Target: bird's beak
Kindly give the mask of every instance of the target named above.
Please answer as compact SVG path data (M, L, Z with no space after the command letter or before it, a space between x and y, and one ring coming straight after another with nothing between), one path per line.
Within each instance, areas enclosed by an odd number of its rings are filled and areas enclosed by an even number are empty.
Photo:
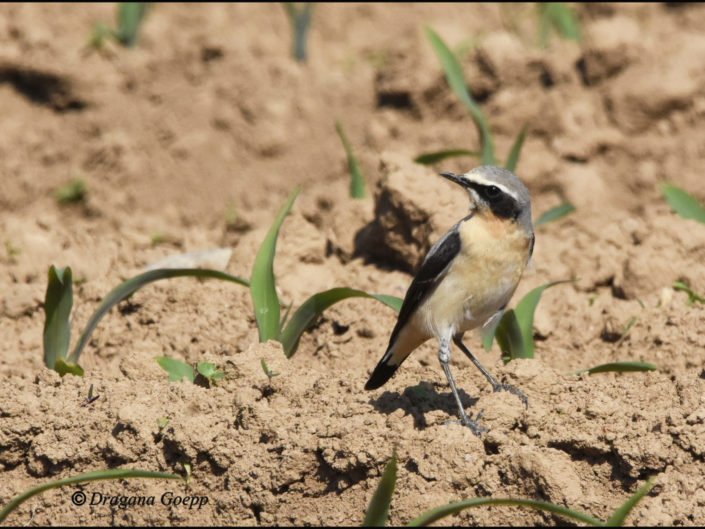
M467 189L469 188L469 183L467 179L466 179L464 175L459 175L452 173L448 172L444 172L439 174L451 181L456 183Z
M478 185L464 175L460 175L448 172L443 172L445 173L440 173L440 175L464 188L468 193L470 197L471 203L477 204L480 200L479 196L475 187Z

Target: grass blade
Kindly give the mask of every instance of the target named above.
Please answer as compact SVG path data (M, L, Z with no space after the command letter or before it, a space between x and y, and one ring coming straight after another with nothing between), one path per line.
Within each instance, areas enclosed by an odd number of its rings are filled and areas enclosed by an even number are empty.
M57 358L65 359L68 351L70 336L70 316L73 301L72 290L72 272L70 267L57 269L54 265L51 265L48 272L48 281L45 296L44 308L46 316L43 334L44 362L49 369L55 369Z
M622 526L627 516L635 506L653 487L655 483L655 478L652 477L641 487L623 504L618 508L610 518L606 521L604 525L609 527Z
M392 497L394 491L397 474L396 452L394 451L392 458L385 468L382 476L368 507L362 526L365 527L382 527L386 525L388 518L388 513Z
M189 268L185 269L158 269L145 272L123 282L109 292L103 299L98 307L89 320L68 360L77 364L81 353L94 329L100 320L111 308L143 286L149 283L162 279L191 276L196 277L222 279L246 286L250 286L246 280L216 270Z
M473 100L467 88L461 68L454 55L443 41L431 28L427 26L425 32L441 64L446 76L449 85L453 91L460 100L469 110L480 132L482 140L482 164L495 165L492 141L488 125L484 116L480 108Z
M362 297L375 299L389 306L398 312L401 307L402 300L394 296L371 294L362 291L344 287L339 287L315 294L305 301L293 315L281 334L281 341L286 356L291 357L297 349L298 343L302 333L311 326L324 310L339 301L352 297Z
M60 204L66 204L80 202L85 198L86 192L86 186L84 181L79 178L73 178L70 182L55 189L54 194L56 201Z
M684 190L668 183L662 183L660 187L663 195L665 199L673 211L685 219L693 219L705 224L705 211L698 200Z
M580 370L573 374L578 375L587 372L591 375L593 374L607 372L616 372L620 373L625 372L652 371L658 369L656 365L650 363L633 361L623 361L619 362L609 363L599 365L594 367Z
M528 293L520 300L515 309L506 311L496 329L494 335L490 332L483 337L483 347L487 350L491 349L492 338L496 337L502 351L509 353L509 358L533 358L534 353L533 330L533 320L536 307L544 290L558 284L577 281L576 279L551 282L536 288Z
M498 344L502 352L507 354L510 359L521 358L532 358L532 356L528 356L523 341L522 332L517 319L514 309L509 309L503 316L499 324L496 329L495 334Z
M514 172L518 161L521 149L526 135L527 125L524 125L518 135L511 149L506 162L505 167L508 171Z
M430 165L451 157L468 156L478 157L480 153L476 151L472 151L465 149L448 149L450 150L445 150L421 154L412 160L416 163L424 165Z
M543 2L538 3L539 23L539 43L542 48L548 45L550 29L554 28L559 35L566 39L580 41L580 26L576 15L572 8L564 3L560 2Z
M537 228L543 224L557 220L575 211L575 207L571 203L567 202L550 209L542 214L534 223L534 228Z
M506 505L517 506L545 511L560 515L576 520L585 524L596 526L603 526L602 522L590 516L549 502L519 499L489 498L475 498L453 503L440 507L432 509L422 514L407 524L408 527L426 526L449 515L455 514L463 510L471 507L487 505Z
M555 285L577 281L574 279L569 280L563 280L551 282L541 286L531 291L521 299L514 310L516 314L517 321L521 331L524 350L527 358L533 358L534 351L533 332L533 320L536 307L544 290Z
M183 479L180 475L166 473L127 469L110 469L83 473L73 477L53 481L36 486L21 493L8 502L0 511L0 524L14 510L27 500L36 495L48 490L59 487L100 480L115 480L133 478L174 479Z
M688 306L693 305L694 302L705 303L705 297L701 296L696 293L689 287L683 283L678 281L674 281L673 286L674 290L686 292L689 298L687 302Z
M178 360L164 356L160 357L155 357L156 362L169 374L168 381L171 382L181 382L184 376L191 382L194 382L195 377L193 369L190 365Z
M284 219L289 212L300 190L298 185L292 193L278 215L259 249L254 262L250 285L250 291L259 332L260 342L265 342L270 339L279 339L280 308L278 296L275 289L275 282L273 270L273 262L276 250L276 243L279 231Z
M122 2L118 4L117 19L117 29L115 33L115 37L124 47L133 47L136 43L140 26L150 6L149 2Z
M306 62L306 50L307 34L310 24L311 16L313 8L313 4L309 2L305 3L301 10L297 9L293 2L284 2L283 4L289 19L292 29L293 34L292 49L292 55L298 62Z
M353 153L352 148L342 128L342 126L337 119L335 122L335 128L340 138L346 152L349 170L351 175L350 190L350 196L357 199L364 198L365 194L364 184L364 180L361 173L356 159Z

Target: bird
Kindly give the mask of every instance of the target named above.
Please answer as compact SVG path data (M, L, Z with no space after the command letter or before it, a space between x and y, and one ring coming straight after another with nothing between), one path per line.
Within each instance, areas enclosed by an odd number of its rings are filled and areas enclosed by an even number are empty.
M458 407L460 420L444 422L464 424L477 436L489 430L479 425L481 410L473 420L466 414L449 367L451 341L465 354L490 382L494 392L505 390L517 395L528 410L528 400L519 389L496 381L461 341L465 332L480 327L488 331L501 318L533 253L534 241L529 190L512 171L491 165L481 165L464 174L445 172L439 174L466 190L470 200L469 212L462 218L429 249L406 293L386 351L368 379L364 389L375 390L385 384L409 355L421 344L434 337L439 341L438 358Z

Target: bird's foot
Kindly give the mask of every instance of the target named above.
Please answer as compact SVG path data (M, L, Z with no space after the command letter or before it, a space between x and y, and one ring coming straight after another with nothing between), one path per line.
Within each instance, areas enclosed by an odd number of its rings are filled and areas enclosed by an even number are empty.
M450 424L460 424L469 428L474 434L478 436L489 431L488 429L483 427L479 425L479 420L482 415L484 410L480 410L477 416L474 420L465 415L463 417L461 420L447 420L442 423L443 425Z
M528 400L526 396L518 389L514 387L507 384L497 384L493 386L493 392L497 392L502 390L507 391L519 397L527 410L528 408Z

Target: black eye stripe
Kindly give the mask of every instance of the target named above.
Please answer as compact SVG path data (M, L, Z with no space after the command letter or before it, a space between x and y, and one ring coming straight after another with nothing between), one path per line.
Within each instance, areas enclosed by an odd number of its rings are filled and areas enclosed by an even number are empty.
M498 197L501 193L501 191L497 186L491 185L486 188L486 192L489 197L494 198Z

